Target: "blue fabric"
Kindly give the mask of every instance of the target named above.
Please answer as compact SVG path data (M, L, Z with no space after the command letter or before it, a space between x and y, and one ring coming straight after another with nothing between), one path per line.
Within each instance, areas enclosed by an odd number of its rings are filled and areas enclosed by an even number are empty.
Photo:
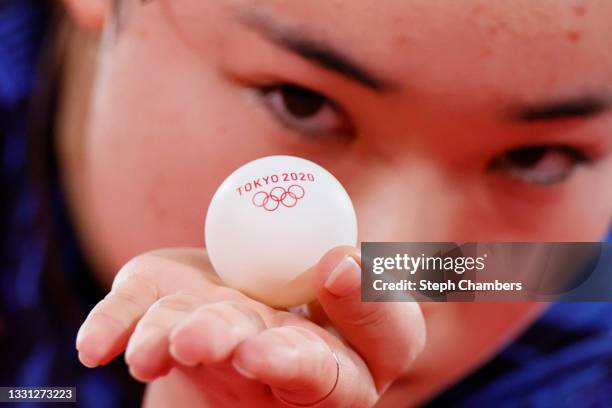
M48 14L44 3L39 0L0 1L0 113L2 184L1 218L3 235L0 269L0 327L5 331L0 338L0 349L4 350L0 374L0 386L39 386L62 385L77 387L78 405L90 407L137 406L143 389L133 384L121 359L107 367L90 370L79 365L73 345L78 324L70 324L51 306L45 289L43 269L49 243L41 233L35 218L40 204L26 178L26 103L32 90L35 58L39 51ZM560 303L554 305L522 335L487 364L430 402L429 407L601 407L612 406L612 303ZM61 189L55 183L51 198L58 236L53 239L58 246L66 276L66 285L73 290L77 306L69 308L80 322L87 312L102 295L89 275L82 259L62 201Z
M612 321L609 317L612 312L612 303L556 303L516 340L482 368L452 387L427 406L434 407L454 406L459 407L603 407L612 406Z
M554 304L520 336L490 361L471 375L453 386L429 403L428 407L547 407L612 407L612 313L612 302L560 302ZM610 232L604 241L611 242Z

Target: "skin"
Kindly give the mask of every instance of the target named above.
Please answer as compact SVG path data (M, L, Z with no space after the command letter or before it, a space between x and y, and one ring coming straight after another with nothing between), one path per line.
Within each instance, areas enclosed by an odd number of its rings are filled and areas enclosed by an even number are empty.
M171 247L201 247L203 214L217 186L233 169L257 157L288 153L310 159L331 170L350 193L359 219L359 241L598 241L607 229L612 211L611 114L603 104L567 116L551 115L550 103L583 102L612 93L611 3L602 0L589 3L517 0L510 2L403 1L343 0L321 2L156 0L145 5L125 0L119 31L113 36L114 9L104 0L64 0L77 27L68 41L58 140L64 181L75 223L100 282L113 288L91 313L76 339L82 363L91 366L104 364L124 351L134 378L149 382L145 404L150 407L185 400L193 406L285 406L276 396L297 402L317 401L332 387L336 372L332 349L342 363L338 385L321 406L390 407L419 404L485 361L529 324L547 305L535 303L457 304L361 304L358 299L359 274L349 267L333 287L324 282L345 255L360 261L354 248L335 248L316 265L319 311L312 319L269 308L221 285L201 248L152 250ZM382 89L373 89L294 54L268 38L275 32L285 39L299 32L337 48L382 81ZM267 93L257 90L281 83L305 87L334 101L308 123L289 120L278 104L278 87ZM529 168L521 168L499 159L524 146L546 146L546 156ZM589 164L574 163L566 148L589 158ZM108 39L100 45L100 32Z

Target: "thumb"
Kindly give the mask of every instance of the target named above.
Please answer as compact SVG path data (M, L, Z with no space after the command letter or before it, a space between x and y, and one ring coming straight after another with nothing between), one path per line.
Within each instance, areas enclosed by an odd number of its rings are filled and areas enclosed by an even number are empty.
M325 254L316 266L317 292L319 303L338 332L361 356L367 364L374 377L378 389L381 393L389 384L406 371L409 365L424 347L426 334L424 319L418 302L361 302L361 259L359 250L352 247L337 247Z

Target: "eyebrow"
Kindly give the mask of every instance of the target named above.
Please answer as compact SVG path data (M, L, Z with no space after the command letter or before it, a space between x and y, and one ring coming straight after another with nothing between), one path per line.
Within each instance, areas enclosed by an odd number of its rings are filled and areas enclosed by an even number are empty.
M612 96L598 95L589 95L571 98L564 100L554 101L521 106L514 110L513 117L515 120L525 122L533 122L577 118L585 118L594 116L608 110L612 109Z
M301 30L280 25L265 17L253 14L241 14L238 19L240 23L248 28L256 31L269 41L312 62L321 67L334 72L369 89L379 92L390 90L393 86L390 82L381 79L340 50L313 35Z
M305 31L285 26L275 22L269 18L253 13L241 13L236 20L246 27L257 32L269 41L310 61L321 67L334 72L348 79L377 92L385 92L395 89L397 85L385 80L370 72L352 58L333 46ZM515 120L523 122L534 122L591 117L612 109L612 96L589 95L562 100L522 105L512 109L511 117Z

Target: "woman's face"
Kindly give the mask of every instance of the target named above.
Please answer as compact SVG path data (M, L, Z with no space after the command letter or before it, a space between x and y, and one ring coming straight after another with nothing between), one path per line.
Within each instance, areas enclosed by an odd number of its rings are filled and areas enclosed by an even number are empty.
M493 2L473 0L324 0L317 1L195 0L123 0L117 30L107 23L104 43L96 57L95 72L82 68L92 50L76 44L67 77L59 141L65 179L79 232L102 280L109 284L118 268L133 257L152 248L203 245L203 220L213 193L226 176L242 164L265 155L286 154L301 156L325 166L342 181L356 206L360 241L425 241L526 240L557 241L599 240L609 226L612 200L612 1L521 0ZM428 344L410 375L412 398L416 401L450 383L493 352L537 314L543 305L530 303L492 304L449 303L422 305L427 323ZM78 13L97 2L66 0ZM406 404L406 392L385 394Z
M511 2L398 0L272 1L238 0L154 0L147 2L125 0L115 32L108 24L100 52L90 100L77 102L88 107L87 124L64 167L68 173L77 173L78 221L86 243L103 263L109 279L129 258L155 247L202 245L204 215L216 187L237 167L260 156L287 154L301 156L323 165L339 178L355 202L361 241L522 240L600 240L609 224L612 207L612 115L612 2L515 0ZM62 144L75 146L66 135Z

